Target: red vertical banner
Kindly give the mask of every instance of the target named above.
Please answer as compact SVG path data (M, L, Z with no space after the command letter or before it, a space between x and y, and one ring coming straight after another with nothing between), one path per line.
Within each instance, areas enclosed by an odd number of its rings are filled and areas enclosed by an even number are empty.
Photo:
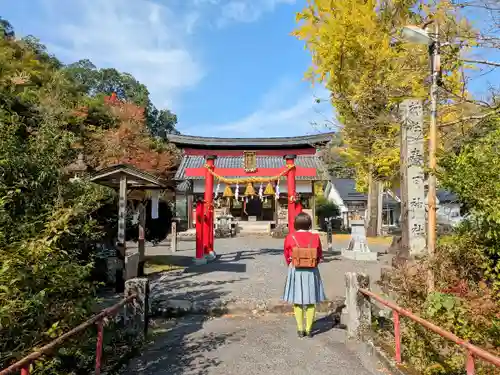
M287 175L287 184L288 208L288 227L289 233L294 233L294 221L296 214L295 202L296 200L296 170L294 164L296 156L294 155L286 155L285 157L287 166L289 169Z
M214 177L211 172L213 173L216 156L213 155L205 157L206 161L205 186L204 198L205 208L204 217L203 240L204 254L207 255L213 252L213 205L214 183Z
M195 221L196 225L196 259L201 259L204 257L203 236L203 231L204 205L202 201L198 200L196 203Z

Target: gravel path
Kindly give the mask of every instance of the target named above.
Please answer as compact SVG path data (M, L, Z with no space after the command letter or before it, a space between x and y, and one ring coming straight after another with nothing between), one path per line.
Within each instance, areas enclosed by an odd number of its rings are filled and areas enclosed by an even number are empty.
M164 300L168 299L196 301L198 303L208 305L218 305L223 304L229 307L252 308L272 307L280 304L280 298L282 294L287 270L284 260L282 246L283 240L266 237L238 237L230 239L216 239L215 248L219 259L215 262L200 266L189 265L194 255L194 242L179 242L181 249L171 256L166 246L148 247L147 256L161 258L165 256L175 263L188 265L185 269L159 274L152 278L151 291L153 300ZM344 273L350 271L367 273L371 278L372 284L379 279L381 267L390 263L387 255L381 255L378 262L358 262L344 259L334 253L325 253L325 262L319 265L328 299L334 301L344 298ZM385 250L384 245L371 245L371 250L381 252ZM339 251L348 244L336 243L333 251Z
M273 314L259 317L225 317L204 321L199 315L166 322L156 329L157 335L149 350L141 357L132 362L125 375L251 375L262 374L285 375L322 375L327 374L360 375L391 374L373 357L359 354L356 348L351 348L344 343L344 331L332 329L330 324L319 321L316 326L319 331L313 338L297 338L295 331L295 324L291 316Z

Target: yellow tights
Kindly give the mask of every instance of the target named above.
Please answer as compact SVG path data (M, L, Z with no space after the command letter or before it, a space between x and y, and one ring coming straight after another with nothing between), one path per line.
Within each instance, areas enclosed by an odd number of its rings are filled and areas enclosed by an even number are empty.
M294 312L297 324L298 331L303 332L304 330L308 334L310 333L314 322L315 312L315 305L312 304L308 305L302 305L294 304ZM304 329L304 314L305 316L305 330Z

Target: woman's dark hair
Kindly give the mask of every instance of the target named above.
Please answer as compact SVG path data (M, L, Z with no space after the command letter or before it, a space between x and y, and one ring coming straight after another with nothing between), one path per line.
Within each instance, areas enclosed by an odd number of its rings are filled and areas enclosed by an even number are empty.
M312 221L311 216L303 212L300 212L295 218L294 222L294 226L295 230L310 230L312 227Z

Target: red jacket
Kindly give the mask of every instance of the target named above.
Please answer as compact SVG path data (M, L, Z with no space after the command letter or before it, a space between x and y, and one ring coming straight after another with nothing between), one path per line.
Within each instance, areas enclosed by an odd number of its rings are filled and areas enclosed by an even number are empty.
M322 248L321 241L319 235L314 233L303 231L297 231L292 234L288 234L285 239L284 246L284 254L287 265L289 265L291 261L292 253L292 249L297 246L298 242L299 247L309 247L316 248L318 252L318 257L321 261L323 258ZM297 242L296 243L292 237L293 234Z

